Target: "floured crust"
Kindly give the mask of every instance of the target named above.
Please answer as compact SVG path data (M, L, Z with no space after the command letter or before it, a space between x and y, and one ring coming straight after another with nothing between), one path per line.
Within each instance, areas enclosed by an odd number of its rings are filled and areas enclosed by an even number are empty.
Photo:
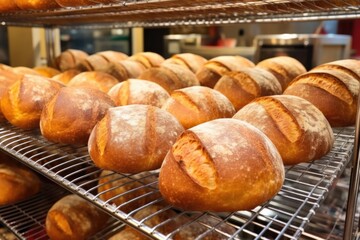
M103 72L94 71L91 71L87 72L83 72L77 75L68 82L67 86L76 87L82 87L95 89L100 90L106 93L116 84L119 83L117 79L111 75Z
M170 63L174 64L178 64L186 67L194 73L196 73L207 61L208 60L199 55L191 53L179 53L181 54L176 54L171 57L172 58L167 59L162 63L165 64Z
M156 53L152 52L139 52L129 57L129 60L132 60L140 62L146 68L156 67L160 67L161 65L165 60L162 56Z
M208 211L234 211L251 209L274 196L281 188L284 178L284 167L280 156L277 150L270 140L259 130L247 123L233 119L217 119L194 127L184 132L179 138L167 155L161 168L159 178L159 189L165 200L170 203L185 210ZM187 152L195 147L201 151L195 153ZM176 147L180 141L181 148ZM189 164L181 164L185 161ZM206 179L211 176L210 180Z

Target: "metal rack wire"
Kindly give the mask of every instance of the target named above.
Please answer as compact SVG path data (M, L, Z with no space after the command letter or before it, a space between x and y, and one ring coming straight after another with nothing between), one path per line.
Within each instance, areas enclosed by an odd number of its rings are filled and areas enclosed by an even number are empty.
M133 175L126 175L109 172L105 174L99 169L94 166L88 155L86 146L78 147L51 143L47 141L36 131L26 131L18 129L7 124L2 124L0 128L0 149L5 152L15 157L25 164L39 172L61 186L81 196L97 205L117 219L138 229L145 234L155 239L170 239L178 235L191 233L196 235L198 239L211 239L215 235L221 239L296 239L300 238L306 226L333 186L337 178L344 170L351 156L354 143L354 128L348 128L334 129L336 141L332 151L322 159L307 163L300 164L287 168L285 182L280 192L273 199L251 211L243 211L227 213L199 212L189 212L174 208L164 202L157 188L157 171ZM110 198L103 198L106 194L113 191L118 192ZM116 202L118 198L122 202Z
M102 25L104 22L108 28L110 23L117 27L134 27L138 26L147 27L185 25L205 25L259 22L300 21L305 20L336 19L355 18L360 16L360 2L357 0L348 1L342 0L298 0L294 1L284 0L268 0L264 1L256 0L221 1L212 0L206 1L202 0L198 1L185 0L181 1L173 0L119 0L118 3L110 4L102 4L86 7L62 8L53 10L35 11L21 11L17 12L0 14L2 21L2 25L59 26L67 26L93 24Z

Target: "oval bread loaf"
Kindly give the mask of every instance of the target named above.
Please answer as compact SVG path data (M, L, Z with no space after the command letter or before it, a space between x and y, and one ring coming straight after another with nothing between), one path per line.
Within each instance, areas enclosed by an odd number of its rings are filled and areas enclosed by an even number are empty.
M318 159L327 154L332 148L334 141L333 131L325 116L312 104L306 100L299 97L287 95L278 95L274 96L262 97L256 99L244 107L235 114L233 118L245 121L258 128L267 135L277 148L285 165L290 165Z
M195 73L207 62L207 59L199 55L191 53L178 53L180 54L176 54L165 60L162 64L166 64L170 63L174 64L178 64L186 67L190 70Z
M160 170L159 181L159 190L166 201L171 204L184 210L224 212L228 211L249 210L263 203L273 197L281 189L284 179L284 168L281 157L275 146L264 133L246 122L234 119L217 119L199 125L187 130L179 137L166 156Z
M55 61L56 68L63 72L70 69L74 68L81 62L89 56L87 53L81 50L73 49L68 49L68 50L61 52L60 55L56 57L54 63Z
M79 74L74 77L68 82L67 86L75 87L90 88L102 91L106 93L116 84L118 83L117 79L112 76L109 74L103 72L95 71L90 71L88 72L83 72Z
M160 55L154 52L141 52L134 54L128 58L129 60L136 61L142 64L145 68L158 67L163 63L165 59Z
M360 61L355 59L342 59L344 60L339 60L322 64L322 65L317 66L310 71L317 70L315 71L323 69L324 70L334 70L341 71L350 75L359 81L360 81Z
M58 143L71 144L87 144L88 139L91 131L98 121L102 119L110 107L114 107L116 105L107 94L99 90L87 88L63 87L44 107L40 119L40 129L43 136L50 141Z
M102 68L98 70L109 74L116 78L119 82L121 82L131 78L135 78L139 77L141 73L145 71L146 68L140 63L136 61L127 60L123 60L115 62L110 62Z
M172 92L171 96L167 99L163 105L162 109L166 110L178 119L185 129L190 128L197 125L214 119L221 118L231 118L235 114L235 110L232 104L224 95L217 91L213 89L207 87L201 86L194 86L190 87L176 90Z
M237 111L250 102L254 99L263 96L273 95L282 93L282 88L279 82L274 75L267 71L263 69L257 67L249 68L244 67L241 71L233 72L226 74L220 78L214 87L214 89L220 92L226 96L231 102L234 106L235 110Z
M136 105L131 105L116 107L109 110L103 119L99 121L92 131L88 144L88 149L92 160L100 168L122 173L136 173L160 168L162 162L167 152L178 136L183 130L183 128L176 118L166 111L156 107L148 105Z
M355 79L350 75L340 71L334 70L314 70L299 76L292 81L284 92L284 94L298 96L307 100L316 106L326 117L332 127L340 127L349 126L355 124L357 109L359 86L359 81Z

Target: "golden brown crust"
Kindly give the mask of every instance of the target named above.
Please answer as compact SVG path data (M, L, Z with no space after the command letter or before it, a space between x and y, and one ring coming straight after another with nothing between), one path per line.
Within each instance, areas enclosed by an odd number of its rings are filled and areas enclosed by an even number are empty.
M137 61L144 65L145 68L158 67L160 67L162 63L163 63L165 59L160 55L156 53L152 52L139 52L129 57L129 60Z
M31 10L29 9L40 10L46 10L50 9L59 8L60 6L53 0L14 0L18 7L25 10Z
M316 70L301 75L292 81L284 92L284 94L298 96L307 100L316 106L326 117L332 127L336 127L353 125L355 123L357 108L357 103L359 87L359 81L358 81L349 75L340 71L332 70Z
M166 90L156 83L145 80L133 79L129 79L117 84L109 90L108 94L112 99L115 102L116 106L120 106L134 104L141 104L150 105L158 107L161 107L164 103L170 96Z
M22 75L16 74L11 70L6 70L6 68L4 69L0 69L0 101L11 85L22 78ZM0 122L5 121L7 121L6 120L2 112L1 105L0 103Z
M41 134L47 139L53 142L68 144L86 144L92 129L96 124L106 113L109 108L115 106L114 103L106 93L94 89L86 88L65 87L59 90L59 92L45 105L40 118L40 126Z
M109 63L107 59L106 59L100 55L96 54L94 54L87 57L79 63L76 67L79 70L84 72L87 71L97 71L100 69L101 69Z
M312 71L315 70L322 70L320 69L327 70L334 70L341 71L350 75L359 81L360 81L360 61L355 59L343 59L345 60L340 60L327 63L320 65L312 69Z
M116 84L118 83L118 80L114 77L109 74L103 72L95 71L90 71L88 72L83 72L77 75L68 82L67 86L75 87L79 87L96 89L102 91L106 93Z
M167 151L174 142L176 138L183 130L181 124L169 113L156 107L145 105L129 105L109 109L105 116L93 129L89 139L88 147L91 158L98 167L124 173L136 173L159 168Z
M107 51L101 51L96 53L96 54L101 56L107 60L109 62L116 62L124 60L128 58L128 55L124 53L116 51L109 50ZM97 0L97 2L101 2L98 0ZM109 3L111 2L109 1L108 1Z
M236 113L233 118L245 121L258 128L270 138L277 148L283 160L284 164L289 165L305 162L318 159L327 154L332 148L334 141L333 133L330 125L323 114L311 103L299 97L288 95L277 95L275 96L263 97L256 99Z
M55 58L55 62L56 68L63 72L67 70L75 68L77 65L89 56L86 52L80 50L72 49L68 49Z
M62 198L53 205L49 211L46 218L46 231L49 237L54 240L61 240L65 239L74 240L84 240L93 235L105 226L108 216L89 202L76 195L69 195Z
M207 62L207 59L199 55L191 53L179 53L181 54L176 54L169 58L165 60L162 64L172 63L173 64L178 64L186 67L190 70L195 73Z
M70 69L63 72L52 77L53 80L62 82L62 83L66 84L73 78L80 73L82 73L79 70L75 69Z
M56 75L61 73L60 72L60 71L51 67L45 66L37 66L39 67L34 67L33 69L40 74L45 77L51 78Z
M5 118L13 125L25 129L30 129L39 127L39 124L41 112L44 106L64 85L60 83L44 77L32 75L25 75L22 79L17 81L10 87L1 100L1 108Z
M234 211L251 209L273 197L280 189L284 180L284 167L280 156L275 146L260 130L243 121L232 119L217 119L197 126L185 131L178 139L176 143L182 140L181 148L174 144L167 155L160 170L159 181L159 190L166 201L175 206L185 210L208 211Z
M137 78L145 69L145 68L141 63L134 61L127 60L123 60L121 61L108 63L107 65L100 69L100 71L107 73L115 77L119 82L124 81L131 78Z
M219 118L230 118L235 114L235 110L232 104L224 95L217 91L207 87L199 86L190 87L176 90L171 94L170 98L166 100L162 108L163 109L169 112L176 117L183 126L186 129L211 120Z
M19 10L18 6L16 5L14 0L3 0L2 2L1 0L0 7L0 12L4 12L13 11Z
M65 7L69 6L70 7L81 6L85 6L97 4L93 1L89 0L55 0L59 5Z
M12 70L15 74L27 75L25 74L31 75L44 76L35 70L31 68L20 66L18 67L13 67Z

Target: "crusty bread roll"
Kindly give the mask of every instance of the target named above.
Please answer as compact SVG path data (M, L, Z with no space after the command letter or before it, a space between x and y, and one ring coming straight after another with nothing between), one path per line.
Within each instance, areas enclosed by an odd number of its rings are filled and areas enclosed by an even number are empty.
M118 62L124 60L129 57L127 55L121 52L111 51L101 51L89 56L82 61L77 65L77 69L81 71L98 71L106 67L106 65L112 62Z
M115 106L115 104L107 94L99 90L88 88L64 87L58 91L58 93L47 102L43 109L40 119L40 126L41 134L47 139L53 142L68 144L86 144L92 129L96 124L106 113L109 108Z
M339 60L322 64L322 65L317 66L310 71L318 70L322 70L321 69L325 70L327 69L341 71L350 75L359 81L360 81L360 60L352 59L342 59L344 60Z
M56 2L55 0L14 0L18 7L25 10L47 10L56 8L60 7Z
M135 175L127 176L119 174L107 170L103 170L100 175L98 185L98 194L99 198L106 202L116 205L118 209L126 213L133 211L161 197L157 189L157 178L155 175L148 172L140 173Z
M24 200L34 195L40 191L41 185L40 180L36 174L29 169L21 165L14 162L15 161L0 153L0 205L12 204L16 202Z
M177 64L169 64L171 63L160 66L162 67L153 67L146 70L137 78L155 82L161 86L170 93L175 90L187 87L200 85L200 84L194 73L185 67Z
M52 77L53 80L59 81L65 84L69 84L67 83L73 78L80 73L81 73L81 71L76 69L69 69Z
M218 80L222 77L221 76L232 71L236 71L240 70L244 67L254 67L255 65L253 62L244 57L238 56L218 56L207 61L196 73L196 75L201 85L213 88Z
M74 68L81 62L90 55L87 54L87 53L81 50L71 49L67 49L69 50L64 51L58 56L55 58L55 62L56 68L63 72L70 69Z
M7 91L10 86L22 78L22 75L16 74L12 71L10 70L0 69L0 102L2 98ZM1 105L0 103L0 122L2 122L6 120L2 112Z
M39 66L32 68L37 72L43 76L50 78L51 78L56 75L61 73L60 71L54 68L47 66Z
M13 11L19 10L18 6L16 5L15 0L2 0L0 3L0 12L4 12Z
M190 70L195 73L207 62L207 59L199 55L191 53L178 53L180 54L176 54L165 60L162 64L172 63L181 65L186 67Z
M184 128L186 129L211 120L219 118L231 118L235 114L235 110L231 102L224 95L217 91L208 87L200 86L191 87L180 89L173 91L170 97L165 102L162 108L170 113L177 118Z
M112 76L109 74L102 72L92 71L88 71L90 72L83 72L77 75L68 82L67 86L91 88L99 90L107 93L114 85L118 83L117 79Z
M64 85L58 82L45 77L32 75L24 75L23 78L17 81L8 88L1 100L1 109L4 116L12 125L25 129L31 129L39 127L39 124L41 112L44 106Z
M91 158L98 167L105 169L123 173L137 173L160 168L162 162L167 152L178 136L183 130L181 124L169 113L159 108L148 105L128 105L109 109L109 110L103 119L99 121L92 131L88 144L88 148Z
M141 73L145 71L146 68L140 63L136 61L126 60L123 60L115 62L111 62L101 68L98 70L109 74L115 77L119 82L124 81L131 78L135 78L139 77Z
M185 210L226 212L228 211L249 210L263 203L273 197L281 189L284 179L284 167L280 154L269 138L259 130L246 122L235 119L217 119L199 125L185 131L177 140L168 153L161 167L159 177L159 190L166 201L174 206Z
M97 4L93 1L89 0L55 0L60 6L67 7L85 6L92 5Z
M31 68L20 66L18 67L13 67L12 70L14 73L22 75L29 74L27 75L32 75L43 76L42 74Z
M116 62L124 60L128 58L129 56L126 54L122 52L110 50L106 50L108 51L101 51L96 53L96 54L101 56L107 60L109 62ZM98 0L94 0L94 1L99 3L102 2ZM108 4L109 3L111 2L110 0L106 0ZM118 0L116 0L111 1L114 2ZM104 2L105 4L105 0L104 1L101 1Z
M154 52L139 52L129 57L128 59L131 60L140 62L145 68L158 67L163 63L165 59L160 55Z
M262 68L269 71L270 72L277 78L280 83L282 87L282 91L284 91L290 82L296 77L302 74L306 73L306 69L301 62L300 63L297 59L287 56L276 56L278 57L269 58L262 61L257 64L257 67Z
M93 204L76 195L72 194L64 197L57 201L49 210L46 219L46 231L51 240L62 240L66 239L71 240L83 240L87 239L103 228L106 224L108 217L108 215L101 211Z
M115 102L116 106L121 106L133 104L142 104L155 106L161 108L164 103L170 96L168 92L163 88L159 85L153 82L145 80L133 79L129 79L115 85L109 90L108 94L114 102Z
M334 141L333 131L325 116L313 104L302 98L289 95L278 95L274 96L262 97L256 99L236 113L233 118L245 121L258 128L267 135L277 148L285 165L290 165L318 159L327 154L332 148Z
M315 70L299 76L292 81L284 92L287 95L293 95L301 97L307 100L316 106L326 117L332 127L341 127L355 124L359 87L359 81L353 78L352 76L341 71L333 70Z
M235 110L237 111L250 102L254 99L263 96L273 95L282 93L282 88L279 82L274 75L267 71L263 69L256 67L251 68L249 67L244 67L241 71L233 72L223 75L219 80L213 88L226 96L231 102L234 106Z

